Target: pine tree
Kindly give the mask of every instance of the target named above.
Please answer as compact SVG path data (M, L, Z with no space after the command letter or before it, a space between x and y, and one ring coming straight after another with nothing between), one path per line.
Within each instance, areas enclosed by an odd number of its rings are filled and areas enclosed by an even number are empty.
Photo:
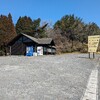
M25 16L23 17L19 17L19 18L16 24L16 30L17 34L24 33L28 33L28 34L33 32L32 27L32 19L29 17Z

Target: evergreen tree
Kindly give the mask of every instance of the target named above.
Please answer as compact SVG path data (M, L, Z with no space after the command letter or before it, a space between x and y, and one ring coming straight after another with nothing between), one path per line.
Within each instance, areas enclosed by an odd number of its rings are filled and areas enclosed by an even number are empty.
M19 18L16 24L16 30L17 34L24 33L32 33L33 32L32 25L32 19L29 17L25 16L23 17L19 17Z
M19 18L16 25L16 30L17 34L23 33L33 36L37 38L41 38L46 37L45 28L47 25L45 24L44 26L40 27L40 25L41 19L39 18L35 20L31 21L33 20L29 17L25 16L23 17L19 17Z
M72 41L72 47L73 49L73 44L74 40L78 40L79 36L78 38L78 35L81 31L83 28L84 24L83 24L81 19L77 17L76 17L73 15L67 15L63 17L62 18L62 19L56 22L54 26L55 30L56 28L60 28L62 31L62 35L66 37L68 39Z
M35 20L34 19L32 25L32 29L35 31L37 31L40 26L41 19L39 18Z

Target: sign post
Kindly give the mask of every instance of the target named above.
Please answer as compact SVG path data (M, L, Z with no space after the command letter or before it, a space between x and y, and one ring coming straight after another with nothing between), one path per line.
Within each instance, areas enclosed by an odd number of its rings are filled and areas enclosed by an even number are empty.
M95 53L93 51L93 58L95 58Z
M96 35L92 36L88 36L88 47L89 57L90 59L90 54L93 53L93 58L95 58L95 54L97 51L99 44L100 39L100 35Z
M89 53L89 59L90 57L90 51Z

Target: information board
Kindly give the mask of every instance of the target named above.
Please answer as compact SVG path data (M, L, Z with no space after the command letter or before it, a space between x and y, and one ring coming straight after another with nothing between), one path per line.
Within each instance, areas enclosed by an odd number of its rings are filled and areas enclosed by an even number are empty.
M88 36L88 52L97 52L97 51L99 44L100 39L100 35L96 35L92 36Z

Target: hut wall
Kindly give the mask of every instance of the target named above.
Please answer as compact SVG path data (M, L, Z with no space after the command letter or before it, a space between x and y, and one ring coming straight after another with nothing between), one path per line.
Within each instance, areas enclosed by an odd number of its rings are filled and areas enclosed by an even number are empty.
M11 55L25 55L26 53L26 45L25 44L16 42L16 43L11 46Z

